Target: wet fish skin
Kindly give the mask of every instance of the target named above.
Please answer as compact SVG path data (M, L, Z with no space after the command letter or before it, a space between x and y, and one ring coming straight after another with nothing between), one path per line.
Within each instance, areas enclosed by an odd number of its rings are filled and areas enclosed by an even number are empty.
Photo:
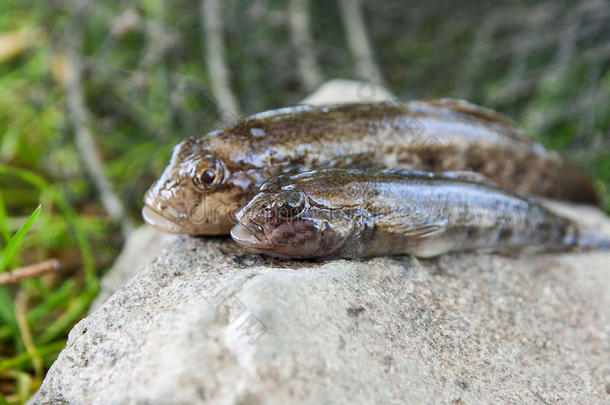
M468 176L447 175L399 170L324 169L288 176L280 176L265 183L258 194L237 213L238 224L231 231L234 240L254 252L283 257L306 258L357 258L381 255L408 254L420 257L430 257L449 252L481 249L502 250L529 247L556 250L569 250L575 247L602 246L609 240L590 233L582 233L576 224L549 211L536 201L501 189L492 185L467 180Z
M483 174L504 188L523 193L576 201L594 201L596 197L590 181L540 145L531 141L507 117L464 101L443 99L403 103L366 103L331 106L297 106L256 114L222 130L215 131L199 139L188 139L176 145L170 162L158 180L146 193L143 215L148 222L166 232L197 234L227 234L234 223L233 214L254 195L264 181L280 174L292 174L314 169L335 167L416 169L438 172L450 170L473 170ZM201 184L200 178L211 167L217 175L212 184Z

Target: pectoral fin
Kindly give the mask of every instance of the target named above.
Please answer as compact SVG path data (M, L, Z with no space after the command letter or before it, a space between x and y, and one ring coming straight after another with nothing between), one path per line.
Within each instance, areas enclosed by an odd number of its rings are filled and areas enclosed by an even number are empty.
M402 215L389 216L380 221L377 226L383 231L392 234L409 237L417 239L422 239L434 236L442 233L447 230L448 222L447 218L443 217L434 217L418 211L412 211Z

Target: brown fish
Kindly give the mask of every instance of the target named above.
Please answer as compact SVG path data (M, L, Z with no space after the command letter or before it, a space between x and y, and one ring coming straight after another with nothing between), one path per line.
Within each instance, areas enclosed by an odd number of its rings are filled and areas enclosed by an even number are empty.
M454 170L480 172L502 187L516 192L581 202L596 202L596 195L591 183L583 174L528 138L507 117L464 101L444 99L432 101L415 101L407 103L368 103L330 106L298 106L269 111L250 116L227 128L212 132L199 139L187 139L176 146L169 164L158 180L146 193L143 215L147 222L166 232L197 234L227 234L234 223L231 215L253 196L264 181L280 174L292 174L320 168L401 168L438 172Z
M310 258L356 258L381 255L408 254L420 257L430 257L448 252L481 249L502 250L537 247L542 249L563 250L578 248L610 248L610 240L595 230L580 230L576 224L549 211L533 199L502 190L492 185L464 179L461 174L434 174L425 172L360 170L356 169L323 169L290 176L280 176L264 184L258 194L236 214L238 222L231 230L232 239L254 252L283 257Z

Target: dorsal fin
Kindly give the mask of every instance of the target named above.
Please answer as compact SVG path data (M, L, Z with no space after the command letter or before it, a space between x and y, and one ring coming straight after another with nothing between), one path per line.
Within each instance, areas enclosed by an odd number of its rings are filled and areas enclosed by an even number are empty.
M413 101L409 104L437 108L442 108L452 113L461 115L473 119L485 122L489 125L498 125L504 128L504 131L512 137L521 141L534 142L517 125L512 119L496 111L472 103L462 99L443 98L439 99L420 101Z
M454 111L469 115L482 119L490 121L494 121L507 126L518 127L512 119L505 115L491 109L480 106L463 99L442 98L438 99L424 101L430 104L447 108L454 110Z
M385 169L381 171L383 173L401 175L408 175L426 178L436 178L453 179L479 183L496 187L499 187L496 183L483 174L481 173L470 171L455 171L433 172L398 168L396 169Z

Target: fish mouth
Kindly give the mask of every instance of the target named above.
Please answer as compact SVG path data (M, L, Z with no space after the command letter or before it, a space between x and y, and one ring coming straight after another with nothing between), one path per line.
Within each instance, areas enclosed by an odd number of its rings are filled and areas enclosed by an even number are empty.
M262 249L267 249L272 248L270 244L264 237L262 238L246 226L240 223L238 223L232 227L230 234L233 240L239 244L247 248Z
M142 215L145 221L149 224L155 227L164 232L178 234L185 233L185 230L178 224L174 221L166 217L154 210L148 206L144 206L142 210Z

